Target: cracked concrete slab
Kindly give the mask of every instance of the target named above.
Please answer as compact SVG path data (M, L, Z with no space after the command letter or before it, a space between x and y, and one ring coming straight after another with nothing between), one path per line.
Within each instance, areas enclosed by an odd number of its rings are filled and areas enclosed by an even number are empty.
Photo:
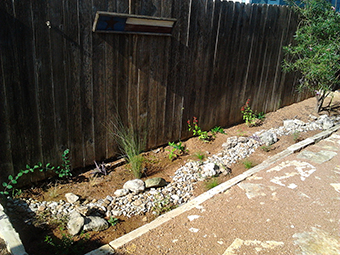
M246 196L250 199L251 199L258 196L266 196L266 195L265 191L269 188L272 192L273 191L277 188L270 186L268 187L261 184L257 184L249 183L243 182L245 183L239 183L238 186L246 192Z
M262 251L263 252L270 250L273 252L272 250L283 246L284 244L283 242L273 241L264 241L264 242L257 240L243 240L237 237L234 241L227 249L223 254L224 255L243 254L240 250L241 248L242 250L242 246L249 246L253 248L254 250L254 254Z
M338 154L336 152L323 150L319 152L314 152L306 150L304 150L298 154L297 158L301 159L305 159L310 160L316 163L320 164L330 160L331 159Z
M312 232L307 232L297 233L292 236L297 240L294 241L295 245L299 245L300 250L296 250L297 254L305 255L310 254L321 254L336 255L340 254L340 244L337 239L333 237L326 232L317 228L312 227Z

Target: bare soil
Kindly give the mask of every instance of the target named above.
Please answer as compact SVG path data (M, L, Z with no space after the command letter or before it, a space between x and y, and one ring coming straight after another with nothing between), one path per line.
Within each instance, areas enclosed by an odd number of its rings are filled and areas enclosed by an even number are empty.
M315 111L315 97L303 101L267 114L265 119L261 125L256 127L249 127L243 124L224 129L226 134L218 134L213 141L206 143L195 137L182 141L188 151L185 155L180 156L174 160L169 160L169 146L161 147L157 150L149 151L142 154L145 158L144 166L145 172L143 179L154 177L161 177L170 182L176 170L190 160L198 160L196 153L208 156L219 152L223 143L231 136L249 136L260 130L280 127L284 119L298 119L306 122L311 120L310 115L319 116ZM126 165L121 160L110 162L107 168L108 172L106 176L93 177L92 169L76 169L73 178L66 182L56 181L38 183L35 187L23 190L22 197L31 197L38 200L53 201L65 200L65 194L71 192L78 195L83 199L91 200L104 198L108 195L112 196L115 190L121 188L125 182L135 178ZM67 233L65 226L61 221L50 224L45 224L42 216L38 218L36 224L32 225L25 224L19 214L9 213L13 225L19 233L27 252L31 255L46 254L46 251L52 251L53 247L45 241L47 235L51 236L55 244L59 244L64 234L64 244ZM153 220L155 216L150 213L129 218L119 217L119 223L101 232L89 232L81 237L74 237L75 242L86 239L84 243L78 246L79 250L70 251L70 254L83 254L99 247ZM247 160L253 163L253 167L269 157L278 153L297 141L292 136L279 137L278 142L270 147L268 151L258 148ZM218 177L217 182L221 183L242 173L247 170L242 161L231 166L232 174ZM195 196L207 191L207 181L196 184L194 192ZM299 134L298 140L302 140L321 131L312 131ZM333 104L340 106L340 96L337 92L337 98L333 99ZM326 114L339 114L339 108Z

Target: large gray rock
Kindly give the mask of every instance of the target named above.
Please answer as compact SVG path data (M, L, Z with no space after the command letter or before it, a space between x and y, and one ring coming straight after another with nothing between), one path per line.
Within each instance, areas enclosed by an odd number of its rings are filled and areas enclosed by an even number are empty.
M76 195L72 193L66 193L65 196L66 200L70 203L72 204L79 200L79 196Z
M67 227L69 234L73 235L77 235L82 229L84 225L85 222L84 217L81 216L81 214L75 211L74 211L70 214L69 219L69 220L67 224Z
M261 141L267 146L269 146L277 142L278 140L277 135L275 133L267 131L267 132L262 133L260 136Z
M107 229L109 226L108 222L104 219L100 217L96 216L89 216L85 218L85 223L83 227L83 230L86 231L101 231Z
M143 181L139 179L135 179L133 180L128 181L123 185L123 189L127 189L134 193L139 193L144 191L145 190L145 186L144 181Z
M162 187L167 185L167 183L165 179L158 177L154 177L156 178L147 179L145 182L145 188Z

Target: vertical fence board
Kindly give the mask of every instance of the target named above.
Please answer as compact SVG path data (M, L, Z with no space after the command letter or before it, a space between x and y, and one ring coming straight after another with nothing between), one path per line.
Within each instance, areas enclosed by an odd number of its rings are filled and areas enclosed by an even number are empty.
M84 143L82 133L82 122L81 103L80 80L80 72L81 70L80 65L81 56L79 38L79 22L78 1L64 1L64 29L65 37L64 41L65 57L66 63L65 67L67 90L69 125L70 147L70 154L73 166L76 167L84 166Z
M4 77L5 75L6 67L3 60L4 57L1 49L0 54L0 118L1 122L0 127L0 138L2 142L0 144L0 169L1 167L0 183L6 180L6 177L11 174L13 175L14 173L12 157L11 140L11 135L9 119L9 105L8 98L6 92L6 85ZM5 26L0 26L0 47L2 50L5 43L2 39L7 37L7 32ZM7 14L2 8L4 7L0 3L0 24L7 24L6 18Z
M30 157L30 151L27 150L27 141L26 139L28 131L25 125L29 125L28 120L29 117L25 115L26 106L28 105L28 98L25 98L25 93L29 88L24 83L26 70L24 70L24 63L17 63L22 60L22 56L24 48L20 49L20 46L24 46L25 40L22 40L20 33L24 28L22 23L15 18L15 9L13 3L10 1L5 1L0 4L2 20L1 36L2 74L1 78L4 88L3 95L6 95L6 113L4 117L8 118L4 121L0 121L1 125L8 125L9 128L5 134L8 140L4 142L6 143L10 142L12 154L10 160L4 159L7 165L12 160L13 166L9 169L11 174L16 173L18 167L21 167L22 162L29 163Z
M42 152L43 158L42 160L44 163L56 161L56 157L55 140L56 140L55 133L55 115L54 104L55 104L53 96L54 95L51 73L50 45L49 34L49 27L46 25L48 8L46 1L35 1L32 3L33 15L34 37L36 76L36 85L37 89L36 93L38 93L39 114L41 129Z
M82 116L81 121L82 133L78 135L83 136L84 157L83 164L86 165L93 164L93 160L95 158L95 142L94 129L95 131L94 122L94 108L97 104L94 104L94 95L93 68L92 60L93 56L92 47L92 21L94 16L92 10L92 0L85 0L83 1L79 1L79 27L80 49L81 54L80 57L80 90L81 110Z
M64 44L64 17L63 2L59 1L49 0L49 8L50 34L51 48L50 48L52 71L52 80L54 91L53 91L55 100L56 134L56 147L57 153L60 158L60 164L61 162L61 158L60 156L65 149L69 148L68 118L67 99L67 93L65 70L64 61L65 57Z
M190 80L190 65L187 64L190 48L188 48L188 44L190 27L190 19L192 4L193 0L188 0L182 1L178 0L174 2L174 17L178 18L177 25L177 32L176 41L173 41L175 46L171 49L175 51L174 58L174 68L170 67L171 71L174 76L172 79L173 84L171 85L172 93L172 105L170 105L172 112L172 118L169 125L171 129L170 134L171 140L179 140L182 136L182 123L186 121L182 117L187 115L183 112L190 110L190 104L188 104L187 95L187 91L190 90L188 83Z
M222 125L220 115L225 113L221 113L221 94L222 84L218 84L214 83L215 56L218 40L219 26L222 4L220 1L209 1L208 10L211 14L207 22L211 24L209 33L207 34L208 46L206 50L205 58L204 63L204 67L210 66L210 69L204 68L204 72L203 79L204 83L209 84L209 86L204 87L204 102L206 102L206 107L202 110L204 110L204 115L207 116L206 127L209 129L216 125Z
M105 56L106 44L105 39L111 35L96 33L94 33L92 38L93 62L96 64L92 65L93 71L93 96L94 118L94 134L95 158L99 160L105 160L106 144L106 132L103 127L106 117L105 111L106 105L106 94L105 96L107 83L106 82L106 69L105 62L106 54ZM97 0L93 2L93 9L96 11L103 11L107 10L107 1Z

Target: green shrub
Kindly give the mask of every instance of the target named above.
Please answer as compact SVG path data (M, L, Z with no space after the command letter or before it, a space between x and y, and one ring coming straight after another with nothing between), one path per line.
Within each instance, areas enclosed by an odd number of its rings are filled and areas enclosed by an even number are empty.
M287 72L296 72L301 74L302 78L298 87L299 91L307 90L315 92L317 100L317 112L323 111L323 104L325 99L331 91L337 88L340 84L340 15L328 1L324 0L302 0L298 2L290 0L288 0L300 17L299 25L294 37L294 43L283 48L286 55L283 64L283 70Z

